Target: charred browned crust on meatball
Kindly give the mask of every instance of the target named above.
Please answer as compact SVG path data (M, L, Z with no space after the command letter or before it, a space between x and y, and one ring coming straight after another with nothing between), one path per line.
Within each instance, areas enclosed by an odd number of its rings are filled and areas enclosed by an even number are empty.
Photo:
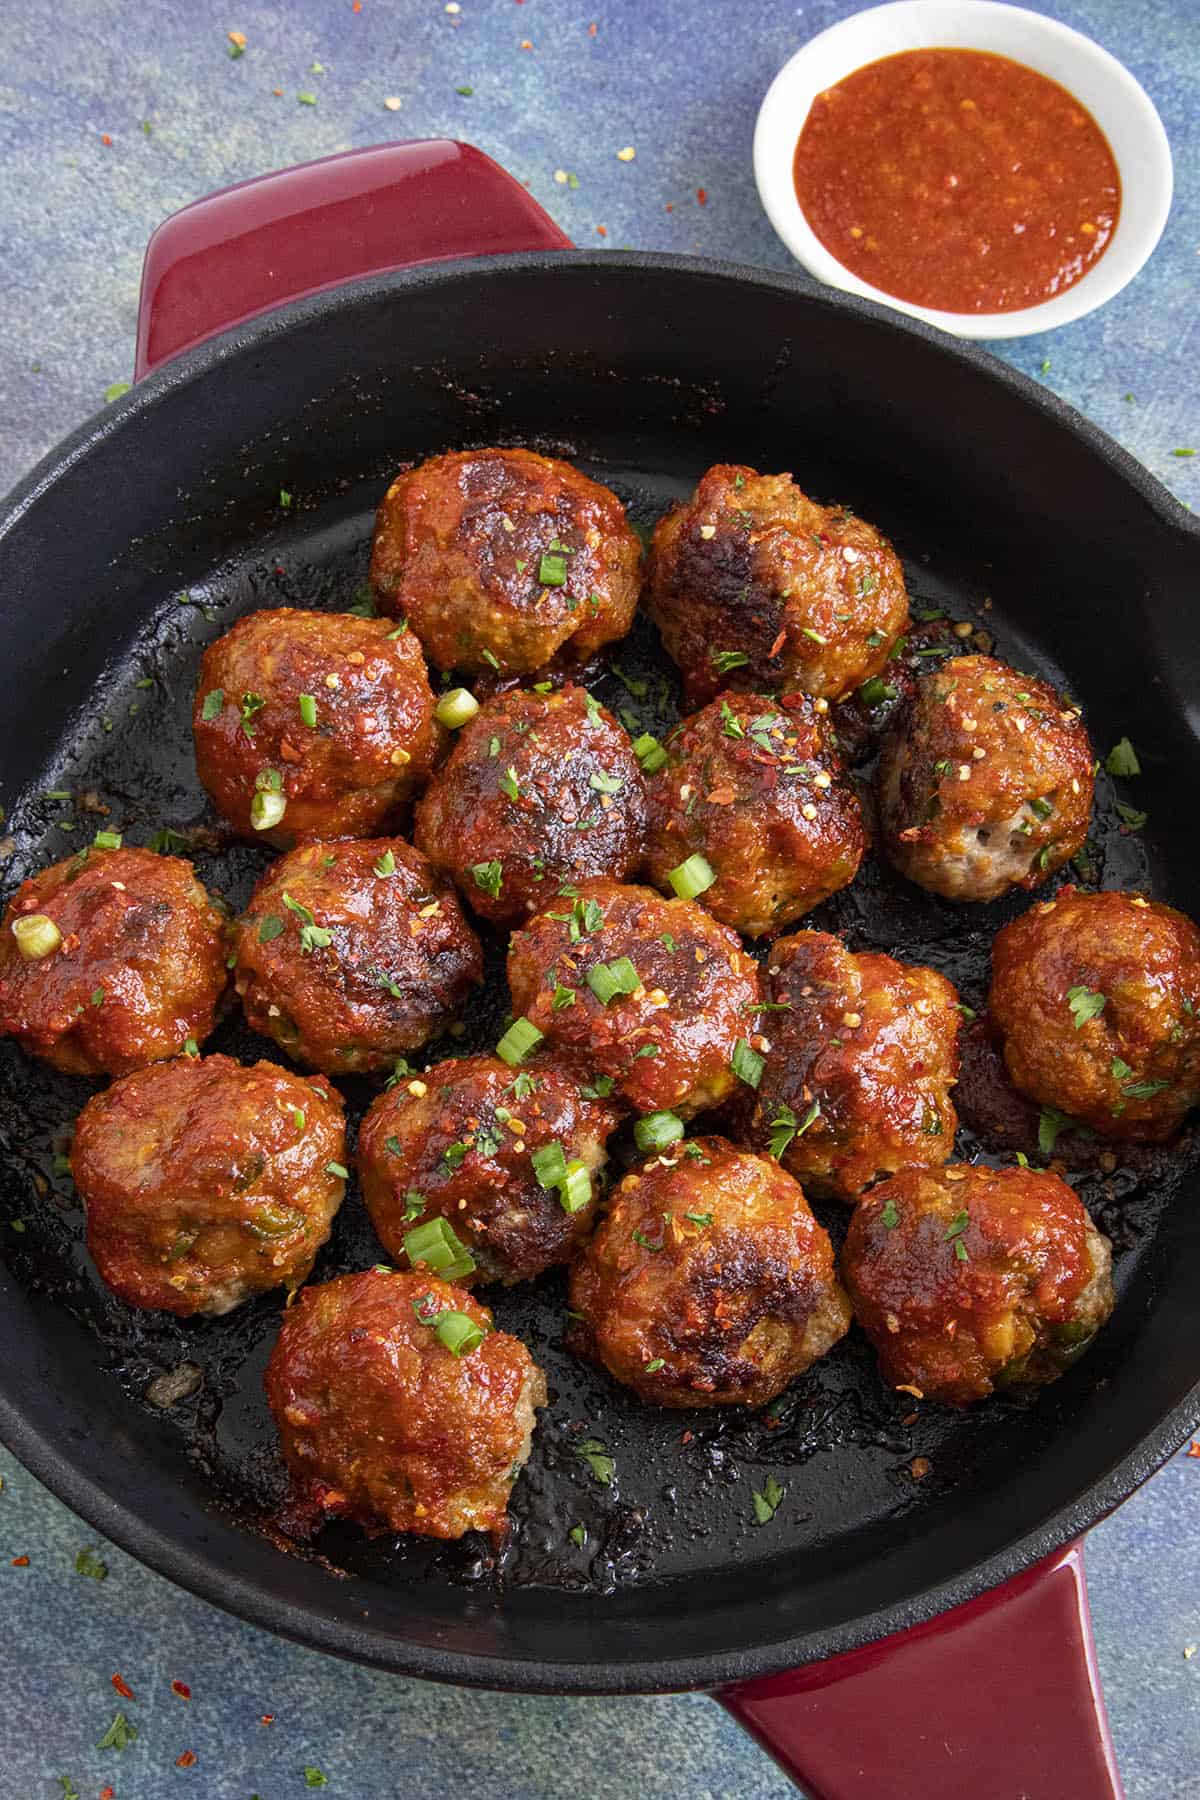
M730 927L755 937L778 932L854 879L867 843L858 796L843 772L828 719L805 695L795 694L779 705L760 695L728 691L679 726L667 740L668 762L648 781L649 829L647 864L650 879L666 892L671 871L695 852L705 857L717 879L700 897L703 906Z
M1078 852L1086 837L1093 795L1093 753L1079 712L1047 684L986 656L952 657L927 677L894 719L882 744L877 777L882 845L891 862L911 880L950 900L987 901L1015 886L1035 888Z
M414 841L435 866L455 879L473 910L497 924L517 924L556 897L560 886L600 875L619 881L639 872L646 828L643 777L626 732L585 689L569 685L554 693L511 692L490 700L460 734L452 754L429 787L417 810Z
M693 902L664 899L652 889L598 880L580 884L576 897L565 897L513 935L507 967L515 1012L529 1018L546 1039L547 1048L585 1080L597 1070L614 1081L614 1095L643 1113L669 1107L684 1117L721 1102L737 1084L730 1065L737 1039L751 1035L758 992L757 968L734 934ZM628 957L639 982L635 991L603 1002L588 983L589 972Z
M219 1055L162 1062L123 1077L89 1101L78 1118L71 1154L72 1176L87 1211L87 1245L103 1281L127 1304L183 1315L224 1313L250 1295L284 1285L294 1290L307 1276L343 1197L344 1122L341 1099L326 1081L292 1074L266 1061L246 1066Z
M416 850L398 838L304 845L281 858L263 875L236 930L236 985L251 1026L276 1040L294 1059L331 1072L379 1069L421 1045L446 1025L482 978L482 951L452 888Z
M929 967L902 963L880 952L853 954L835 936L807 930L776 944L767 967L764 993L772 1009L760 1020L768 1045L749 1140L758 1150L778 1146L784 1166L811 1190L853 1202L872 1181L909 1165L940 1166L952 1155L957 1118L950 1094L958 1073L959 1002L953 984Z
M849 1326L849 1305L836 1280L832 1247L795 1181L773 1162L738 1150L721 1138L705 1136L677 1145L624 1177L595 1236L571 1277L571 1309L583 1317L571 1326L567 1341L576 1352L597 1361L648 1402L669 1407L764 1404L832 1347Z
M493 1327L492 1314L465 1291L428 1275L371 1270L305 1288L285 1317L263 1380L298 1502L297 1513L313 1527L327 1515L351 1519L370 1532L409 1532L445 1540L470 1530L502 1532L513 1481L528 1456L536 1408L546 1403L545 1379L522 1342ZM461 1313L486 1332L479 1347L457 1356L437 1339L437 1317L446 1310Z
M487 449L443 454L396 478L378 509L370 576L380 604L389 613L406 616L437 667L520 674L544 667L560 650L579 663L630 629L639 591L640 545L615 494L563 461L519 449Z
M852 1216L841 1259L841 1272L858 1320L874 1346L886 1381L927 1399L958 1407L986 1397L998 1388L1052 1382L1082 1351L1113 1310L1110 1241L1097 1231L1069 1185L1050 1172L960 1164L937 1170L905 1169L864 1196Z
M655 528L648 573L648 603L669 654L680 668L689 705L701 706L728 685L759 690L795 689L832 700L845 696L885 666L889 651L908 623L908 601L901 564L885 537L846 508L821 506L807 497L787 474L765 475L743 465L717 465L705 472L691 500L669 512Z
M366 1204L379 1239L392 1259L404 1260L404 1236L418 1225L443 1216L476 1259L476 1271L458 1278L463 1286L496 1279L508 1284L535 1278L548 1268L568 1261L593 1227L607 1140L617 1118L614 1110L583 1098L578 1081L544 1061L520 1072L493 1056L476 1056L447 1060L399 1083L377 1098L364 1118L358 1142L358 1162ZM540 1182L533 1156L557 1143L566 1162L582 1161L592 1178L592 1200L575 1212L568 1212L559 1189Z
M394 819L401 805L431 772L438 740L433 698L420 646L412 632L397 631L394 621L294 609L263 609L246 616L204 652L192 715L197 771L215 807L243 835L260 839L250 819L255 796L264 786L283 795L288 810L268 839L282 848L308 839L369 836Z
M0 1035L11 1035L28 1051L68 1074L119 1075L159 1059L177 1055L190 1038L198 1044L212 1031L227 984L227 920L198 880L190 862L139 848L92 849L53 865L25 881L8 904L0 931ZM62 938L59 947L44 957L27 961L19 951L11 928L20 919L43 914L52 920Z
M988 1007L991 1025L1002 1041L1005 1062L1014 1085L1031 1100L1056 1109L1107 1138L1155 1143L1171 1136L1200 1097L1200 931L1180 911L1137 895L1117 892L1085 893L1063 886L1052 901L1037 904L1001 930L993 943L993 972Z

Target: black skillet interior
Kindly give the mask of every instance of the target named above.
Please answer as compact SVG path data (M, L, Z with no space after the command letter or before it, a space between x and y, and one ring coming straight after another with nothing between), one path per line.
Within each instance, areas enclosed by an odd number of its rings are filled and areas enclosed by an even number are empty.
M1153 483L1102 439L989 363L884 314L812 293L803 284L645 258L569 256L387 278L289 313L186 359L73 446L0 535L0 622L9 676L0 734L11 833L4 884L87 843L100 823L143 845L166 826L187 834L203 879L238 905L269 857L213 832L194 773L188 719L200 648L248 609L269 605L347 607L363 590L373 506L396 466L451 446L522 442L570 457L615 488L645 526L717 459L792 471L811 493L851 504L889 532L904 556L914 605L971 620L995 635L998 654L1065 686L1083 702L1099 750L1128 732L1146 771L1130 797L1151 816L1140 835L1119 829L1106 776L1089 855L1100 885L1139 885L1187 907L1197 859L1188 792L1200 763L1187 696L1200 690L1200 650L1185 610L1200 574L1200 542ZM1190 1312L1199 1245L1191 1181L1169 1158L1080 1176L1079 1191L1117 1243L1118 1313L1091 1353L1051 1391L954 1414L888 1393L857 1333L761 1415L656 1413L562 1352L563 1281L486 1296L547 1370L551 1397L514 1502L515 1531L499 1557L482 1538L446 1547L331 1528L302 1556L265 1528L282 1476L259 1380L281 1307L265 1298L222 1320L182 1323L112 1303L83 1253L81 1208L57 1163L90 1085L47 1071L0 1046L0 1422L17 1451L73 1505L161 1569L269 1626L392 1667L499 1685L607 1689L698 1685L818 1656L912 1621L995 1580L1111 1506L1187 1428L1200 1360ZM871 864L812 921L941 969L979 1006L993 931L1027 901L953 910ZM674 675L644 620L590 685L631 723L658 730L677 715ZM491 941L489 992L433 1055L493 1044L506 1006L501 943ZM314 1278L368 1265L380 1254L353 1189ZM279 1053L234 1021L210 1045L249 1057ZM772 1473L787 1492L772 1524L756 1526L752 1495ZM599 1440L615 1471L605 1487L578 1444ZM185 1397L161 1407L163 1373L181 1368ZM371 1089L344 1083L355 1117ZM843 1209L820 1212L840 1237Z

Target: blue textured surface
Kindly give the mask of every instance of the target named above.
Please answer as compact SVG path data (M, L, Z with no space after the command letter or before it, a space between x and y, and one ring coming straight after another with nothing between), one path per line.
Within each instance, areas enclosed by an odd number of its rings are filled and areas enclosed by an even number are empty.
M361 0L252 0L9 0L0 17L0 400L0 490L103 401L105 387L130 373L141 253L148 233L170 211L213 188L293 162L397 136L468 137L520 176L577 242L706 253L782 269L790 264L757 205L749 159L755 107L776 69L804 39L854 8L827 0L799 5L703 0L460 0ZM793 1789L707 1699L560 1701L479 1695L395 1680L277 1642L182 1594L109 1547L104 1583L74 1573L75 1553L95 1539L0 1451L0 1796L54 1800L74 1789L91 1800L110 1782L118 1800L154 1800L177 1789L215 1800L279 1800L306 1792L305 1765L324 1771L330 1795L356 1800L465 1794L484 1800L603 1795L606 1800L780 1800ZM1196 284L1200 251L1200 5L1089 0L1047 9L1107 44L1141 79L1162 111L1176 159L1177 198L1164 241L1145 272L1099 316L1001 351L1105 426L1188 502L1200 496L1200 464L1170 454L1197 441ZM1131 1800L1189 1800L1200 1788L1200 1660L1184 1654L1199 1638L1200 1462L1179 1457L1088 1541L1098 1645L1117 1747ZM93 1748L120 1705L140 1736L123 1752ZM120 1670L137 1699L119 1702L108 1682ZM247 54L231 61L225 33L244 31ZM193 1689L188 1703L170 1692L176 1677ZM188 1748L199 1760L188 1772L173 1765Z

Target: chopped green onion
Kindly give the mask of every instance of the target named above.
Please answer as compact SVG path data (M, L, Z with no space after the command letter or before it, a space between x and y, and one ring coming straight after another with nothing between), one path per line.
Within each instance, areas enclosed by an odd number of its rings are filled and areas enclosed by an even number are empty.
M612 795L618 793L622 788L624 784L620 777L603 771L594 771L589 778L589 786L594 790L605 795Z
M470 721L479 711L479 703L467 689L459 687L451 690L441 697L435 709L435 715L439 723L451 730L457 730Z
M183 1047L183 1053L193 1059L198 1059L200 1054L198 1045L196 1039L192 1037L188 1037L185 1041Z
M542 1040L544 1035L528 1018L521 1017L515 1020L495 1047L497 1056L511 1066L519 1065L536 1047Z
M374 872L382 878L392 876L396 870L396 859L393 851L389 848L377 859L374 865Z
M565 556L562 552L543 552L540 558L537 580L541 586L563 586L567 579L567 566Z
M716 876L708 860L696 852L669 872L668 879L676 895L686 900L695 899L714 884Z
M276 915L268 914L263 916L259 926L258 935L258 942L266 944L281 936L285 928L283 920Z
M250 809L251 826L257 831L268 831L277 826L282 820L286 812L287 804L286 798L280 793L269 791L260 791L255 793Z
M473 1256L444 1217L439 1216L404 1233L403 1248L412 1266L423 1262L444 1280L451 1281L462 1275L473 1272L476 1266Z
M11 927L20 955L27 960L39 960L55 952L62 945L62 936L57 926L49 916L44 914L31 914L17 919Z
M754 1050L745 1038L736 1041L731 1060L731 1068L736 1077L755 1090L759 1087L763 1072L765 1059L760 1053Z
M504 794L511 800L515 802L519 797L520 791L518 776L514 768L510 765L498 779L498 785Z
M298 698L298 705L301 721L306 727L313 728L317 725L317 712L315 696L307 694L301 694Z
M205 696L202 704L201 715L204 722L210 722L219 716L224 707L224 694L222 689L218 688L208 692Z
M587 1206L592 1197L590 1173L581 1159L575 1159L568 1163L564 1177L558 1185L560 1204L568 1214L574 1214Z
M325 1172L333 1177L344 1181L349 1178L349 1172L346 1166L336 1161L331 1161L325 1165Z
M471 866L471 872L476 886L493 898L499 898L503 880L503 866L499 860L486 861Z
M727 673L736 668L747 665L750 660L748 654L738 651L721 651L710 654L710 660L715 670L719 673Z
M539 1185L548 1189L558 1186L566 1177L567 1169L567 1159L561 1143L555 1141L534 1151L531 1156L532 1168Z
M587 972L586 978L588 986L601 1004L608 1005L619 995L632 995L640 987L641 981L636 968L628 957L621 957L609 965L600 962Z
M667 753L657 738L652 733L643 733L633 741L632 748L644 773L650 775L665 765L668 760Z
M117 850L121 848L122 840L122 834L110 831L102 830L96 832L92 843L96 849Z
M463 1312L448 1310L440 1314L434 1327L434 1334L442 1344L456 1356L473 1352L484 1341L485 1329Z
M638 1148L645 1153L661 1150L682 1138L684 1131L683 1123L676 1114L668 1110L662 1110L644 1116L637 1121L634 1127L634 1137Z

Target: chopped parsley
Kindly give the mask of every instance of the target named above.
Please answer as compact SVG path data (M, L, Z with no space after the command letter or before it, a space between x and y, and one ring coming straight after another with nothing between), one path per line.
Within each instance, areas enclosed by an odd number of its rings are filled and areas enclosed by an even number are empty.
M753 1490L752 1495L754 1507L755 1523L759 1526L764 1526L772 1520L777 1512L786 1491L773 1475L768 1475L762 1491Z
M1141 766L1135 750L1128 737L1122 737L1109 752L1105 759L1105 769L1110 775L1127 778L1137 776L1141 773Z
M476 887L495 899L500 896L503 880L503 866L499 860L494 859L487 862L481 862L471 866L471 873Z
M1076 1030L1081 1029L1083 1025L1100 1014L1107 1003L1105 996L1082 985L1075 985L1067 990L1067 997Z
M574 1446L574 1455L586 1462L593 1476L601 1485L611 1486L615 1467L613 1458L608 1454L605 1446L599 1439L589 1438Z

